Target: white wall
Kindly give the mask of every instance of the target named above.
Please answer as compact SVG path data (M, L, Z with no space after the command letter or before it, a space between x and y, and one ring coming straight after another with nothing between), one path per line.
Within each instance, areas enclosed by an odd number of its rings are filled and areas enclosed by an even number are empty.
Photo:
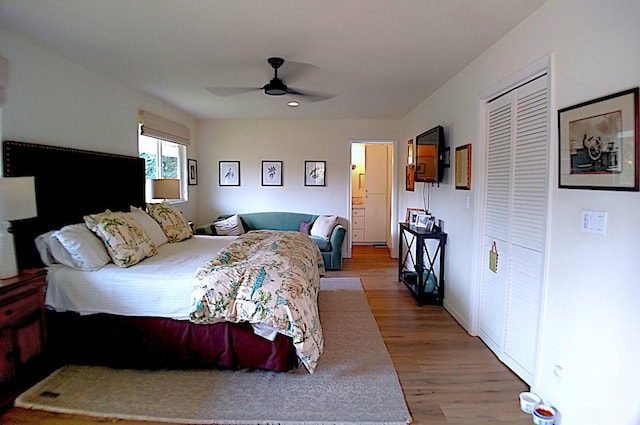
M335 214L346 220L349 216L351 173L351 140L398 139L398 120L210 120L199 122L198 166L200 199L198 212L199 224L209 223L220 214L262 211L289 211L316 214ZM241 168L241 187L222 187L218 185L218 164L219 160L239 160ZM326 160L326 187L304 187L304 160ZM261 164L263 160L283 160L283 187L261 187Z
M2 140L13 140L128 155L137 156L138 109L144 109L190 127L194 140L197 135L193 118L155 98L138 93L103 77L96 73L64 59L0 27L0 55L9 59L9 82L6 91L6 102L2 109ZM189 187L190 202L177 204L188 219L195 220L196 202L196 187ZM189 157L195 154L195 142L188 150Z
M478 191L479 152L485 147L478 144L478 94L542 57L552 55L552 66L551 199L550 241L546 302L537 376L534 389L559 410L561 425L613 424L624 425L640 425L640 404L634 388L640 378L637 360L640 356L640 290L637 261L640 256L640 221L636 218L640 207L640 193L557 189L557 142L556 117L557 109L640 85L640 57L637 46L640 36L640 3L636 0L551 0L482 55L402 120L402 141L438 124L444 125L450 147L473 143L473 179L471 192L454 190L452 167L444 184L432 190L431 209L435 215L444 219L448 234L446 275L447 291L445 301L448 308L469 330L474 289L478 282L473 273L473 264L476 254L473 238ZM608 212L607 236L583 234L579 226L582 208ZM421 192L422 184L418 182L415 193L400 191L399 212L408 207L422 206ZM561 365L564 372L560 380L553 375L553 365ZM471 209L465 207L465 196L470 196Z

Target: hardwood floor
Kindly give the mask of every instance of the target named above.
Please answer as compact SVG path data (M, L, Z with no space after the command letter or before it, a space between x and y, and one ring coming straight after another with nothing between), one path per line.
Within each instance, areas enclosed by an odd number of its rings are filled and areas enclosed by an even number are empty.
M470 336L444 308L436 306L418 306L407 288L398 281L397 261L391 258L388 249L358 246L354 246L352 259L346 260L342 271L328 273L328 277L351 276L360 278L372 311L397 371L414 424L442 425L447 424L475 425L481 423L523 425L532 423L531 416L519 411L518 393L528 390L528 386L498 360L479 338Z
M397 281L397 262L391 258L388 249L358 246L353 249L353 258L344 261L343 270L327 272L326 277L360 277L371 308L396 368L413 420L413 424L441 425L445 424L474 425L481 423L523 425L532 423L531 416L519 411L518 394L529 387L499 361L478 338L469 336L441 306L418 306L406 287ZM79 416L48 413L12 408L0 416L0 424L88 425L108 422L123 425L144 425L150 422L97 419Z

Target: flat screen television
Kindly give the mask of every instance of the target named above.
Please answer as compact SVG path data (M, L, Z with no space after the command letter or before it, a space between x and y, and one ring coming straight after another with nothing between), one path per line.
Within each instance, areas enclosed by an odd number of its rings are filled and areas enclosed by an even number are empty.
M415 181L420 182L440 183L442 181L445 167L443 157L445 148L444 145L444 130L442 126L437 126L421 134L416 137L415 170Z

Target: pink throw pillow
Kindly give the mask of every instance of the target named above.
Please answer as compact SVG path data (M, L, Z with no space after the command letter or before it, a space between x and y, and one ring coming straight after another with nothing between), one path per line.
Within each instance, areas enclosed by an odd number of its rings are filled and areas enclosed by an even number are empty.
M301 222L299 228L299 232L304 234L309 235L310 233L311 228L313 224L313 222Z

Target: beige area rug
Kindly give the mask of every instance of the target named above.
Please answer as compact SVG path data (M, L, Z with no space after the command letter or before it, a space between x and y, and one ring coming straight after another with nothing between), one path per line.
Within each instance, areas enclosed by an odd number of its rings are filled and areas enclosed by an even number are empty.
M255 370L227 371L223 370L145 371L71 365L61 368L20 396L15 403L17 407L106 418L199 424L378 424L408 424L411 419L395 370L369 307L359 279L347 278L323 278L319 297L320 317L325 337L325 349L314 374L309 374L303 367L284 373Z

